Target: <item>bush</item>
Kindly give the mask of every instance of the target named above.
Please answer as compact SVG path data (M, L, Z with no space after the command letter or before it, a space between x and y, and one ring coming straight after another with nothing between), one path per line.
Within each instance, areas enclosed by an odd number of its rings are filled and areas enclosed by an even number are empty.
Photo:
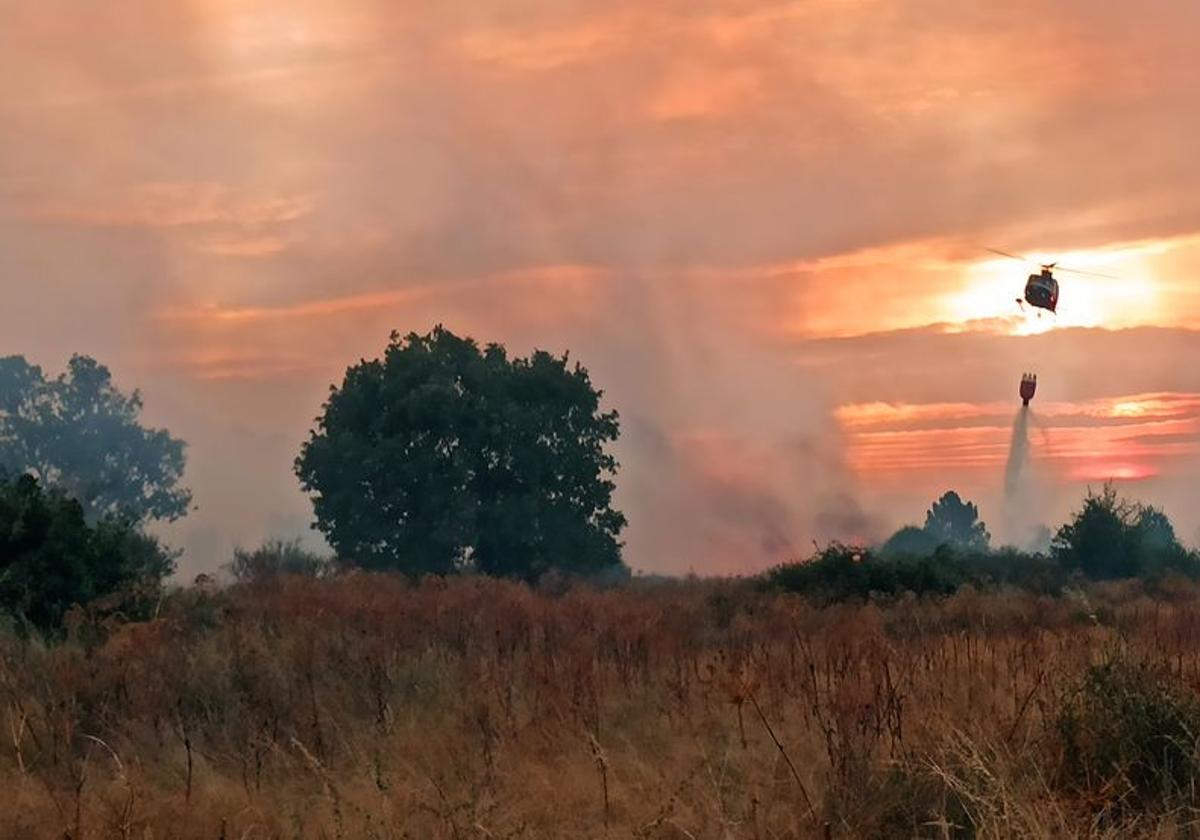
M884 556L924 556L932 553L939 545L937 539L925 529L914 525L909 525L903 527L893 534L879 549L879 553Z
M1062 757L1058 773L1059 784L1098 803L1102 809L1117 811L1133 807L1143 810L1168 808L1177 796L1190 794L1200 766L1195 740L1200 733L1200 701L1179 682L1171 682L1161 670L1117 659L1092 667L1052 724Z
M835 543L820 551L810 561L781 565L767 572L763 580L768 587L786 591L807 594L826 601L839 601L854 598L868 598L873 594L894 595L906 591L922 594L950 594L967 580L950 552L939 550L928 556L879 557L866 548Z
M1175 571L1192 577L1200 576L1200 561L1179 544L1169 520L1163 512L1153 507L1134 503L1118 496L1109 484L1099 494L1089 492L1081 508L1070 521L1059 529L1052 542L1052 555L1066 569L1078 571L1090 579L1116 579L1140 576L1159 577Z
M1043 555L1027 554L1011 549L995 552L961 552L944 545L925 555L879 555L866 548L833 544L806 561L778 566L764 574L763 583L770 588L809 595L828 602L869 598L875 595L891 596L906 592L922 595L949 595L968 584L980 589L1010 586L1042 594L1059 593L1069 578L1059 566Z
M45 491L34 477L26 475L0 483L0 608L21 623L28 623L45 632L59 627L70 608L106 598L106 608L135 618L147 615L161 590L162 581L173 571L173 559L154 538L140 532L131 524L110 518L92 526L87 525L82 505L57 490Z
M239 548L235 550L233 559L226 567L233 577L240 582L262 581L284 575L292 575L316 578L328 577L336 571L337 565L334 560L303 548L298 541L269 540L253 552Z
M1026 552L1011 548L1005 548L997 551L964 554L958 556L965 567L973 585L979 588L1006 586L1044 595L1059 595L1071 581L1072 576L1059 564L1045 554Z
M855 784L832 792L827 806L830 816L846 824L857 823L855 836L871 840L890 840L896 838L970 838L975 836L969 805L963 796L922 762L901 761L874 768Z

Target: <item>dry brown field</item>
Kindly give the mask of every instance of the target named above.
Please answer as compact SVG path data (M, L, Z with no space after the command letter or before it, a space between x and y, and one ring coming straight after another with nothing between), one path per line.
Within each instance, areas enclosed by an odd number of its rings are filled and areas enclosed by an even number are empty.
M951 597L821 606L738 582L637 583L617 589L542 588L474 578L409 584L402 578L359 574L333 580L283 579L210 592L174 592L152 622L128 624L77 617L69 639L48 643L6 634L0 641L0 836L8 838L523 838L1188 837L1197 818L1192 731L1200 672L1200 591L1182 583L1147 594L1138 584L1100 586L1062 598L966 591Z

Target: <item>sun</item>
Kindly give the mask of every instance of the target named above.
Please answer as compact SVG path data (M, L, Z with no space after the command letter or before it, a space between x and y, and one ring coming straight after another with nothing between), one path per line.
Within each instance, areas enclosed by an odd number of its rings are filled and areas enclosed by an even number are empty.
M1115 418L1134 418L1144 416L1148 410L1148 404L1143 401L1122 401L1113 405L1111 409L1110 415Z
M1071 478L1080 481L1141 481L1152 478L1158 475L1157 470L1146 464L1134 462L1116 462L1100 461L1098 462L1086 462L1077 466L1070 474Z

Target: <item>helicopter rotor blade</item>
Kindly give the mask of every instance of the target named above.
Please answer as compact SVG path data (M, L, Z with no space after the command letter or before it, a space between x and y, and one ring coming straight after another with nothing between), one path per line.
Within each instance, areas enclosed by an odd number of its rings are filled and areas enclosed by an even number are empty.
M988 247L983 249L997 255L1023 262L1033 262L1027 258L1000 250Z
M1075 274L1100 278L1116 280L1122 279L1113 275L1082 270L1058 266L1054 269L1055 271L1072 273Z
M1057 262L1047 263L1039 263L1035 260L990 247L983 246L983 250L1007 258L1039 266L1043 268L1057 272L1065 272L1080 275L1115 280L1123 279L1113 275L1060 266Z

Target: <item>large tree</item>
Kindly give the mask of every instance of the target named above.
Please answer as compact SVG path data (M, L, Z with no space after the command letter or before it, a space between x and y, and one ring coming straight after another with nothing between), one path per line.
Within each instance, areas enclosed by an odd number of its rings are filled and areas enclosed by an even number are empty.
M143 401L138 391L125 395L114 386L109 370L91 358L77 355L71 358L66 373L48 380L41 369L19 356L0 358L0 471L31 474L45 485L59 488L81 504L90 522L114 516L138 523L150 520L175 520L187 514L191 493L179 485L185 465L185 444L162 430L144 428L139 421Z
M393 336L382 358L350 367L341 386L332 388L318 424L295 464L302 485L312 496L318 527L345 560L373 568L399 569L414 574L469 570L533 580L549 569L591 573L620 564L619 534L627 520L610 506L616 463L605 447L619 436L617 413L600 409L601 395L581 366L539 350L526 358L511 358L499 344L482 347L439 326L426 335Z
M103 597L119 596L111 606L134 618L144 613L173 567L173 559L154 538L143 534L130 522L108 518L93 525L86 522L82 506L59 489L46 490L29 474L0 480L0 609L45 631L58 627L69 609Z

